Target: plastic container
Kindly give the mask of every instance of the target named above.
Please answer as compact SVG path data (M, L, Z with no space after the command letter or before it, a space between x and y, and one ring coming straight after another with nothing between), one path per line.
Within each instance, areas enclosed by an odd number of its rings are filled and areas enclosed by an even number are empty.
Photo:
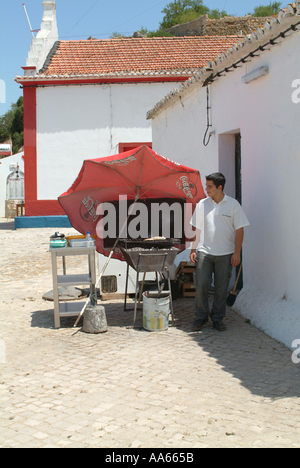
M74 248L75 247L86 247L95 246L95 240L92 238L88 241L84 238L80 239L69 239L69 246Z
M67 239L50 239L50 246L53 248L60 248L65 247L67 243Z
M66 239L65 235L58 232L54 232L56 233L50 237L50 246L53 248L58 248L65 247L67 243L67 239Z
M71 241L75 240L79 240L84 241L86 240L86 236L84 235L70 235L68 236L67 237L68 245L71 246ZM93 240L94 238L95 242L97 238L96 234L95 236L91 236Z
M169 325L170 306L171 300L170 302L171 293L168 291L164 291L160 293L157 291L148 291L143 294L143 328L148 331L154 332L155 331L164 331L168 329Z

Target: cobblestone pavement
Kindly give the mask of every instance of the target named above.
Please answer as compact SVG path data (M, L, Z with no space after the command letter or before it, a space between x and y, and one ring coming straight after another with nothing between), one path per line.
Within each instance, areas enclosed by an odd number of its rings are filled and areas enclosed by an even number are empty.
M32 447L179 448L234 447L300 447L300 366L292 363L290 350L247 323L229 308L227 318L228 332L219 333L208 324L200 333L192 332L191 327L194 317L194 299L180 299L174 302L175 324L166 331L150 333L140 328L126 329L132 322L132 312L123 312L123 301L104 302L109 329L106 334L92 335L82 332L80 323L75 330L73 318L64 318L60 330L54 329L52 302L42 300L43 294L52 289L51 265L48 242L55 229L25 229L13 231L3 218L0 223L1 290L0 329L0 447ZM81 259L69 259L68 268L82 273ZM74 232L73 228L65 230L65 234Z

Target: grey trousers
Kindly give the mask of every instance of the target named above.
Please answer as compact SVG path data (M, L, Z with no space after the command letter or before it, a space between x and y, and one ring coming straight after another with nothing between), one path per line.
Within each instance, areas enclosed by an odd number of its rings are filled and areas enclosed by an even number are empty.
M213 256L202 252L198 252L198 261L196 271L196 319L203 319L208 318L210 312L208 300L209 292L212 282L212 273L214 273L214 299L211 314L212 321L222 320L226 314L226 302L231 274L232 269L231 262L232 254L223 256Z

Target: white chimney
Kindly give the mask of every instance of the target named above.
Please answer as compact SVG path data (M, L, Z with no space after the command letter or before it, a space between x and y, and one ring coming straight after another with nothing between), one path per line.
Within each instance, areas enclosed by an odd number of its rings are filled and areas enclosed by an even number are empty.
M56 18L56 5L54 0L48 1L43 1L43 9L44 8L40 31L37 34L35 38L33 38L30 50L28 56L26 60L26 67L35 67L37 73L42 67L45 61L47 56L51 49L53 45L58 39L58 32ZM25 72L26 75L26 69Z

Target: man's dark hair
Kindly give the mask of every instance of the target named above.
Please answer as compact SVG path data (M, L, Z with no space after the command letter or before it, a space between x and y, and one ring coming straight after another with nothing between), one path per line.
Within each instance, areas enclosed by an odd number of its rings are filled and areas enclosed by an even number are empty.
M226 181L225 176L221 173L220 173L216 172L218 173L213 173L207 176L206 175L206 180L212 181L217 188L221 185L222 186L222 190L224 190L225 185Z

